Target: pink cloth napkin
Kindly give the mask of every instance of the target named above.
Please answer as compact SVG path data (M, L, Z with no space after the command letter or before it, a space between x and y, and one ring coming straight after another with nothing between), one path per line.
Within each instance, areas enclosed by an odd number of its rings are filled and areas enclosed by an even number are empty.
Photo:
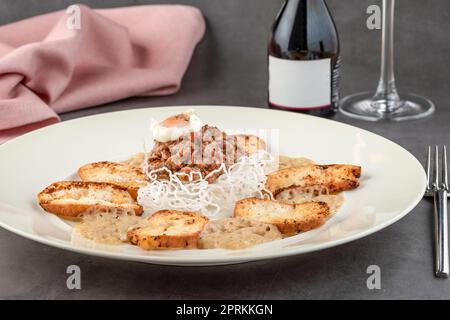
M151 5L112 9L93 10L80 4L80 28L68 27L67 20L76 16L71 12L61 11L35 17L0 27L0 143L24 133L59 121L58 113L84 108L132 96L170 95L178 90L196 44L201 40L205 30L205 24L201 12L194 7L178 5Z

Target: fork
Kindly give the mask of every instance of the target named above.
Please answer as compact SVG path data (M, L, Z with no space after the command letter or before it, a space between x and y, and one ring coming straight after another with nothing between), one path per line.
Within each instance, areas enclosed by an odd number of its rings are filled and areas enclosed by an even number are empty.
M431 176L431 168L432 164L431 157L431 148L429 145L428 150L426 168L427 183L425 196L434 196L434 217L435 237L434 241L435 269L435 276L441 278L447 278L449 275L449 262L448 239L447 204L447 192L449 188L447 170L447 151L445 145L443 148L441 163L441 165L439 159L439 147L435 146L433 176ZM441 172L439 172L440 166L442 167Z

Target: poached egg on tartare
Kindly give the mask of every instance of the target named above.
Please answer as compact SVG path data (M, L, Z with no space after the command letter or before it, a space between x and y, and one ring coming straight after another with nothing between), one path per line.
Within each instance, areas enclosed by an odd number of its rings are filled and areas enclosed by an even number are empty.
M166 119L161 122L159 122L154 119L151 120L150 130L151 130L154 140L158 141L163 143L176 140L182 136L189 133L193 132L197 132L201 130L203 124L201 120L194 112L194 110L189 110L180 114L172 116Z

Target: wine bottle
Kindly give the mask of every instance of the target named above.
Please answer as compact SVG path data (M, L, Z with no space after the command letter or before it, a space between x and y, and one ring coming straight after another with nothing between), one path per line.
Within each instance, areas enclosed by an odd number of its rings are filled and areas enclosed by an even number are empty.
M269 88L269 108L288 110L322 116L331 116L337 111L339 103L339 69L340 65L339 42L338 34L330 12L324 0L286 0L276 18L271 31L268 48Z

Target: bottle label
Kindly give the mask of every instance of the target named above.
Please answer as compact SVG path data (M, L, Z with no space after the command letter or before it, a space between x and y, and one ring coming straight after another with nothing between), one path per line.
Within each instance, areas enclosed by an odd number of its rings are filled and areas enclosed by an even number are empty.
M289 60L277 58L269 55L269 102L274 105L283 108L298 110L307 110L325 108L330 106L331 102L331 59L309 60Z

